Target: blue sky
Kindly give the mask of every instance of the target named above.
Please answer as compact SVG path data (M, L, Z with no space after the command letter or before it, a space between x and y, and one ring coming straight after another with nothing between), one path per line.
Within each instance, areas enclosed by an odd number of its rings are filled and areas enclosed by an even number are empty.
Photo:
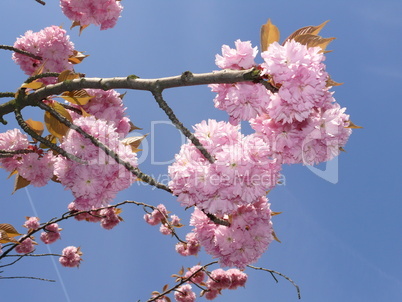
M273 243L256 265L276 270L288 275L300 286L303 302L351 302L402 301L402 236L402 186L401 161L402 142L400 115L402 111L400 85L402 79L401 68L402 3L394 0L376 1L360 0L340 1L151 1L121 1L125 8L116 28L101 32L96 26L89 26L80 37L76 28L68 32L76 48L91 55L76 70L90 76L124 76L135 74L143 78L151 78L181 74L184 70L200 73L217 69L213 60L223 44L233 46L235 39L248 40L259 46L259 27L269 19L278 26L284 38L298 28L331 20L320 34L326 37L337 37L328 48L334 51L326 56L327 69L334 80L346 83L335 89L335 98L347 111L354 123L365 127L354 132L337 162L326 174L338 173L337 184L326 181L304 166L284 166L285 185L276 187L268 196L273 210L284 213L273 218L275 230L282 243ZM146 225L142 219L143 213L140 207L124 206L122 215L125 221L110 232L100 228L98 224L70 221L62 223L62 239L49 247L57 254L67 245L81 246L85 259L79 269L63 268L48 257L25 259L13 266L5 268L1 276L32 276L58 280L54 283L29 280L2 280L2 299L9 301L133 301L146 301L152 291L174 281L170 276L184 266L210 262L211 258L203 253L196 258L184 258L174 252L174 238L160 235L157 228ZM174 128L166 123L167 119L148 93L131 91L124 98L132 121L150 135L146 158L140 169L163 179L167 169L167 164L152 164L170 161L181 146L181 137ZM36 211L43 222L57 216L72 202L72 194L54 183L46 187L23 189L12 195L13 183L1 169L0 174L0 223L12 223L21 231L25 216L34 216ZM68 30L70 22L61 12L56 1L49 1L44 8L33 0L17 1L5 0L0 11L0 44L12 45L17 37L30 29L37 31L49 25L62 25ZM213 95L207 87L190 87L166 91L165 98L188 128L204 119L227 120L227 115L213 107ZM297 301L296 291L290 283L280 277L277 285L268 273L248 269L249 279L245 289L225 292L215 301ZM117 196L116 202L129 199L154 204L164 203L170 211L177 213L186 224L189 216L168 193L145 186L134 185ZM26 77L12 61L10 52L1 50L1 91L14 91ZM41 119L41 112L29 109L23 112L26 118ZM16 126L9 116L9 126L0 126L0 132ZM47 247L40 245L37 252L48 252ZM182 237L190 229L181 230ZM245 134L250 129L245 125Z

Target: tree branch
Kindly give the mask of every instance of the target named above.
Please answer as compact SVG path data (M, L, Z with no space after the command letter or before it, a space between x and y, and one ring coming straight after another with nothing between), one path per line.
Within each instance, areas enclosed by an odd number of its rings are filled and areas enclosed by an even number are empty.
M301 299L301 296L299 286L291 279L285 275L279 272L272 270L260 267L256 267L251 265L246 265L249 267L256 270L262 270L268 272L272 275L276 282L278 282L277 278L273 275L276 274L284 278L290 282L296 289L298 297L298 299Z
M146 301L149 302L156 301L164 296L165 296L173 291L179 287L183 284L187 282L199 272L202 270L204 270L209 266L218 263L218 261L214 261L212 262L207 264L203 266L197 270L187 278L183 278L180 282L171 288L167 290L148 300Z
M63 149L62 148L39 135L30 128L26 123L23 118L20 110L19 109L15 109L15 116L18 123L23 130L31 136L45 145L67 158L74 161L84 164L86 162L79 158L74 155L67 152Z
M258 70L252 69L246 70L224 70L208 73L198 74L194 74L190 72L186 72L181 75L156 79L141 79L135 76L107 78L81 78L62 82L44 87L33 92L26 96L23 103L21 103L21 109L26 106L31 106L44 99L52 95L58 95L66 91L70 91L84 89L88 88L108 90L113 89L126 89L150 91L151 92L156 89L160 91L171 88L180 87L202 85L213 84L232 83L248 81L257 81L261 80ZM15 105L13 101L0 105L0 122L3 116L8 114L14 111Z
M139 169L134 167L129 163L122 160L117 153L110 149L98 140L91 135L86 132L80 127L72 123L68 120L62 116L56 111L52 108L42 102L38 102L38 106L43 109L47 111L51 114L61 122L68 127L76 131L84 137L90 140L94 145L102 150L106 155L110 156L119 164L123 166L134 175L143 181L151 185L164 190L172 194L172 192L167 186L160 183L148 175L142 173Z
M198 139L198 138L194 136L194 134L189 131L178 119L171 108L169 106L165 101L162 96L162 92L158 90L158 91L153 90L152 93L155 99L160 107L166 114L175 126L190 140L207 160L212 164L215 160L212 156L204 147Z
M41 60L43 59L39 56L33 54L27 51L22 50L14 47L12 46L4 45L0 45L0 49L8 50L16 52L30 57L37 60ZM39 1L37 0L36 0L37 2Z

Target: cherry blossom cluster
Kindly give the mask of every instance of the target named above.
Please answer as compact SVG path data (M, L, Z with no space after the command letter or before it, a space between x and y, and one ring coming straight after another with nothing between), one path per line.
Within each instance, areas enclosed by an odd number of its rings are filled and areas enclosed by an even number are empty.
M45 153L42 149L39 149L29 143L27 135L21 133L19 129L13 129L0 134L0 150L5 151L16 151L23 150L34 151L30 153L18 154L11 157L0 158L0 166L11 173L16 171L21 176L35 186L40 187L46 185L53 176L54 169L54 165L56 158L51 151Z
M81 251L79 247L78 248L73 246L69 246L65 248L64 248L62 252L62 256L58 259L62 266L69 267L78 267L82 259L81 257L83 253Z
M86 112L94 116L98 119L102 119L114 125L116 132L120 134L120 138L124 138L129 132L131 127L129 118L125 114L126 109L123 104L121 95L115 90L111 89L112 90L88 89L84 89L92 98L86 104L80 107ZM72 111L70 113L74 120L80 116L76 113Z
M70 40L65 30L57 26L50 26L38 32L28 31L22 36L15 41L14 47L21 50L27 51L37 56L41 57L41 60L35 59L26 55L18 53L13 53L12 57L13 59L27 75L33 75L38 69L42 69L43 72L60 72L73 69L73 65L68 61L69 57L73 55L74 45ZM56 82L56 78L48 78L40 80L47 84Z
M195 146L190 142L182 146L180 152L175 157L175 161L168 169L171 179L169 186L183 207L197 206L200 210L204 210L209 213L221 215L236 212L238 206L254 203L261 196L276 185L281 167L276 161L268 158L268 147L263 140L254 135L244 136L239 131L239 127L228 123L209 120L208 122L204 121L194 127L195 135L206 149L215 159L214 163L208 162Z
M229 122L236 125L242 120L248 120L260 114L264 113L270 102L270 95L266 88L261 84L256 83L242 82L244 83L224 84L213 84L209 85L213 92L218 93L214 100L216 108L227 111L230 117ZM216 65L223 69L234 69L236 70L247 69L257 65L254 60L258 52L257 47L252 48L251 41L243 42L238 39L235 43L237 49L232 49L226 45L222 45L222 55L216 55Z
M44 228L44 232L41 233L40 238L45 244L49 244L53 243L57 240L61 238L60 232L62 229L58 227L58 223L54 223L49 225Z
M229 216L222 216L221 218L230 221L230 226L222 225L214 223L210 218L196 207L190 219L190 225L194 226L194 233L196 238L201 244L205 248L206 252L219 259L221 266L232 267L243 269L249 264L255 262L265 251L274 239L272 226L270 204L265 196L257 199L255 203L239 206L236 211Z
M173 232L173 228L177 227L181 227L182 225L180 222L180 218L176 215L170 215L170 220L168 219L169 217L169 213L166 209L166 208L163 204L159 204L151 213L144 214L144 220L149 224L154 226L160 224L160 232L165 235L171 235Z
M34 245L37 244L29 237L28 237L19 244L16 246L15 251L18 253L23 254L27 254L32 253L35 249Z
M87 164L81 164L70 160L61 156L57 158L55 165L55 174L63 186L71 190L75 198L73 207L78 210L87 210L96 209L107 205L115 197L118 192L127 188L136 180L134 176L123 165L117 164L113 158L107 155L89 140L74 130L70 130L64 139L60 146L69 153L74 155L88 162ZM137 165L137 156L132 151L131 147L123 144L119 140L119 135L116 131L114 124L101 119L96 119L94 116L75 118L74 123L116 153L123 160L129 163L135 168Z
M345 108L340 108L333 97L328 84L329 76L325 69L325 57L320 47L308 47L290 39L283 46L276 42L270 44L269 48L261 54L264 61L259 67L262 76L278 91L274 92L257 83L217 84L210 85L212 91L217 92L214 102L216 107L227 111L230 117L229 121L235 125L242 120L250 121L252 127L257 133L269 146L269 157L277 159L279 163L293 164L300 163L311 165L330 160L339 154L340 150L346 143L351 133L349 127L349 116L345 114ZM245 69L256 66L254 59L257 52L256 48L252 48L251 43L237 40L235 50L226 45L222 46L222 55L216 55L216 63L220 68Z
M86 26L92 24L99 26L101 30L105 30L114 27L119 17L123 8L119 1L113 0L61 0L60 5L64 14L71 20L76 23L82 26Z
M227 289L233 290L239 287L244 287L247 280L247 275L238 269L234 269L224 270L219 268L207 273L199 264L189 269L182 278L189 279L188 283L180 286L175 290L174 296L176 301L183 302L190 302L196 300L196 295L189 283L192 283L202 288L206 289L202 290L201 295L208 300L213 300L220 294L222 290ZM208 280L204 280L208 277Z
M340 108L339 104L338 103L328 104L326 108L320 108L314 109L312 113L307 119L302 122L285 123L285 124L275 122L274 120L267 115L262 115L250 120L251 127L271 146L270 156L277 159L280 163L292 164L301 163L311 165L327 161L339 155L341 147L345 146L352 131L349 127L349 115L345 114L345 108Z
M185 243L181 242L177 243L176 246L176 250L180 255L185 256L194 256L198 254L201 248L201 244L196 235L194 232L191 232L186 235L186 241Z
M246 274L238 269L233 269L225 270L221 269L217 269L212 271L207 281L206 280L207 289L204 296L207 300L212 300L216 298L220 294L222 289L228 289L233 290L239 287L244 287L247 280L247 274Z
M109 230L113 228L119 224L123 219L118 215L122 212L119 208L113 207L109 207L102 209L92 210L88 212L82 213L74 216L76 220L80 221L84 220L88 222L100 222L101 227L105 229ZM69 204L69 209L72 214L73 213L79 211L75 207L75 202Z

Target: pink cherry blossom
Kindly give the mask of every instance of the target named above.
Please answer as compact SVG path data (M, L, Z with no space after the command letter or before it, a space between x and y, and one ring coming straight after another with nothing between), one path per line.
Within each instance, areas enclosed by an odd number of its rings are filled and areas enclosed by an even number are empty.
M190 282L198 283L198 284L204 281L206 274L203 270L199 270L203 267L199 265L196 265L189 269L184 276L184 278L188 278L191 276L192 276L190 280L192 281ZM196 272L198 273L195 273Z
M276 158L279 162L289 164L302 163L308 165L315 164L330 160L340 154L340 148L345 145L352 131L348 128L346 128L349 124L349 116L345 114L346 108L340 108L339 104L336 103L326 104L326 107L313 109L309 117L302 122L284 123L277 123L267 115L258 116L250 121L252 127L258 134L270 147L269 156Z
M27 217L27 219L24 224L24 228L25 227L31 230L34 230L40 227L40 225L38 217Z
M257 64L255 64L254 59L258 52L258 48L256 47L253 48L250 41L243 42L238 39L235 43L236 49L232 49L227 45L222 45L222 56L217 54L215 62L218 67L224 69L247 69L252 67Z
M13 54L12 58L21 68L27 75L32 75L37 69L43 65L43 72L61 72L65 70L73 70L73 65L68 60L71 55L73 55L74 45L70 40L65 30L57 26L50 26L38 32L27 31L24 36L17 39L14 45L15 48L27 51L42 58L41 60L35 59L25 55L17 53ZM40 79L45 83L55 83L57 78L47 78L45 79Z
M101 226L106 229L109 230L113 228L119 224L122 220L118 215L119 210L115 208L111 207L111 208L102 209L99 214L102 218L100 222L101 222Z
M53 176L54 170L54 165L56 158L51 151L50 151L42 155L43 154L31 153L25 154L21 156L21 162L17 170L20 176L24 178L29 181L33 185L39 187L46 185Z
M179 287L175 290L174 296L176 301L181 302L194 302L196 298L196 294L192 291L192 289L191 285L187 284L186 284Z
M0 134L0 150L5 151L14 151L27 149L30 146L27 135L21 133L20 129L12 129ZM21 165L22 154L18 154L11 157L0 158L0 163L1 167L5 169L9 172L12 172Z
M35 250L34 245L34 241L30 238L28 237L18 245L16 246L15 250L17 253L24 254L32 253Z
M216 298L220 293L220 291L215 289L211 289L205 292L204 297L208 300L212 300Z
M80 263L82 260L81 255L82 257L82 253L79 248L73 246L69 246L65 248L64 248L62 252L62 256L59 258L59 262L60 262L62 266L69 267L78 267Z
M118 19L123 8L119 1L113 0L61 0L60 5L64 14L71 20L75 22L79 22L81 26L92 24L99 26L100 24L100 29L103 30L114 27Z
M301 122L309 116L313 107L321 107L325 101L330 100L326 83L328 76L323 62L325 59L320 47L308 47L292 40L287 42L283 46L276 42L270 44L269 48L261 54L264 60L262 73L268 77L275 87L279 87L279 91L271 95L271 101L267 109L268 115L277 122L288 123L295 121Z
M45 244L49 244L53 243L59 239L61 238L60 233L61 230L63 230L59 228L57 223L54 223L49 225L44 228L44 232L41 233L40 238Z
M272 230L271 213L266 197L260 197L257 202L247 205L239 206L236 212L231 215L230 226L218 225L213 222L201 211L196 207L190 221L190 225L194 226L194 232L197 238L208 253L217 258L222 266L234 266L243 269L247 265L256 261L265 251L273 240Z
M136 179L125 167L116 163L114 159L107 155L101 150L74 130L70 130L61 145L62 148L82 159L88 161L88 164L80 164L59 156L55 164L55 174L61 182L63 186L71 190L75 198L74 203L74 208L78 210L89 210L107 206L110 201L114 199L117 193L129 187ZM119 141L119 136L114 126L103 120L97 120L94 116L83 117L73 120L75 124L107 146L119 155L122 160L130 163L133 167L137 167L137 156L132 151L131 147L125 145Z
M226 289L230 287L231 285L231 275L227 274L225 270L221 269L215 269L210 273L210 277L207 282L207 285L208 289L216 289L214 290Z
M186 235L186 243L180 242L176 244L176 250L180 255L185 256L197 255L201 248L200 243L196 237L196 233L191 232Z
M245 82L244 83L228 84L213 84L209 85L213 92L217 92L218 94L214 99L215 107L225 111L230 115L230 124L236 125L243 120L249 120L260 114L266 113L269 105L272 93L261 84Z
M237 127L223 122L209 121L207 124L204 122L195 126L195 135L216 160L213 164L207 161L195 147L190 142L182 146L180 153L175 156L176 162L171 165L168 170L171 178L169 185L174 194L178 196L178 200L182 206L190 207L195 205L209 213L218 214L229 214L237 210L238 205L253 203L268 190L273 188L276 184L281 166L274 160L269 159L268 145L260 138L254 135L242 136ZM219 131L216 129L224 129Z
M163 204L159 204L156 209L155 209L150 213L144 215L144 219L148 224L152 225L156 225L166 220L168 216L168 213L165 206Z
M230 276L231 280L231 284L229 287L229 289L235 289L239 287L244 287L248 277L247 274L246 274L238 269L233 268L226 271L226 274Z
M130 121L125 115L125 108L119 93L113 89L104 91L99 89L86 89L86 92L92 97L87 104L83 105L82 108L86 112L94 116L98 119L102 119L107 121L113 124L116 128L116 132L120 133L120 138L124 138L130 130ZM79 118L78 114L72 111L70 113L73 119Z

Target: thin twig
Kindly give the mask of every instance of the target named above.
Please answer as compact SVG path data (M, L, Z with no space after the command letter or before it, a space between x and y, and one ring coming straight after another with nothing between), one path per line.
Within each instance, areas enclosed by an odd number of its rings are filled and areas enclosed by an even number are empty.
M0 158L5 158L12 157L19 154L23 154L34 153L35 151L31 149L25 149L21 150L13 150L15 151L0 150Z
M141 172L137 167L133 167L130 163L122 160L117 153L110 149L98 140L91 135L86 132L80 127L72 123L68 120L62 116L56 111L52 108L42 102L38 102L38 106L43 109L47 111L51 114L61 122L68 127L76 131L84 137L90 140L92 144L101 149L107 155L113 158L117 163L122 165L129 171L134 175L143 181L157 188L162 189L170 193L173 193L167 186L158 182L152 177Z
M214 261L212 262L207 264L203 266L197 270L187 278L183 278L180 282L171 288L148 300L146 301L149 302L155 301L170 293L179 287L183 284L187 282L194 276L199 272L202 270L204 270L209 266L218 263L218 261Z
M1 268L13 265L14 264L21 260L26 254L22 255L15 255L19 257L19 258L7 264L3 265L0 266Z
M175 126L187 137L210 163L214 163L215 159L212 156L205 148L198 139L198 138L193 135L178 119L171 108L169 106L163 98L162 93L163 92L158 89L156 89L151 91L156 101L160 107L166 114Z
M52 72L46 72L48 73L43 73L33 76L29 77L25 82L25 83L29 83L37 79L49 77L57 77L61 74L60 73Z
M278 281L274 276L273 274L276 274L282 277L290 282L296 289L298 297L298 299L301 299L301 296L299 286L291 279L287 276L279 272L272 270L260 267L256 267L251 265L246 265L249 267L256 270L262 270L270 273L274 278L277 283Z
M0 92L0 98L9 97L13 98L15 97L15 93L13 92Z
M40 0L34 0L37 2L42 5L46 5L46 3L44 1Z
M35 139L67 158L71 160L75 161L79 163L85 164L86 162L72 154L69 153L55 144L46 139L39 135L30 128L26 123L23 118L20 110L19 109L15 109L15 116L18 123L23 130Z
M33 54L27 51L22 50L14 47L12 46L4 45L0 45L0 49L3 49L13 51L30 57L37 60L41 60L43 59L39 56Z
M0 279L30 279L42 281L53 282L57 282L54 280L49 279L34 277L18 276L14 276L16 277L0 277Z

